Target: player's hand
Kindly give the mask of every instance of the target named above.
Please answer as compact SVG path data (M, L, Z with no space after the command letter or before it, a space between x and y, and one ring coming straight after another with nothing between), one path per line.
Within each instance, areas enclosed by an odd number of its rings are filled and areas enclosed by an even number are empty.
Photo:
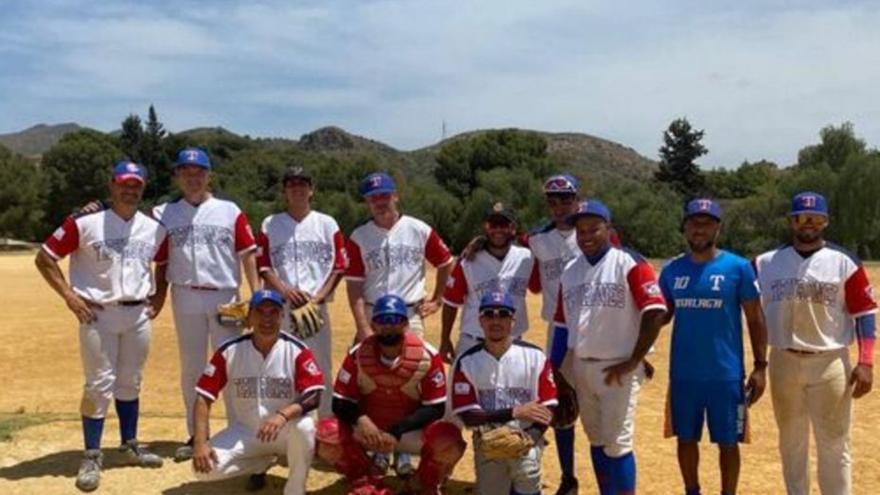
M75 315L81 324L91 323L97 320L97 317L92 309L102 309L101 305L93 302L87 301L75 293L71 293L69 296L65 297L65 301L68 307Z
M299 289L293 287L287 286L283 293L284 297L292 304L294 308L298 308L308 303L311 297L308 293Z
M420 303L417 309L417 313L423 318L431 315L435 313L440 309L441 305L440 301L435 301L426 299Z
M749 401L747 405L750 406L758 402L766 388L766 373L765 369L757 369L752 371L748 379L746 386L748 399Z
M208 442L195 442L193 446L193 458L192 456L193 467L196 472L203 473L209 473L212 471L213 467L218 461L217 455Z
M158 295L160 294L154 294L148 298L147 313L150 319L155 319L160 313L164 306L165 302L166 294Z
M604 383L609 386L616 384L619 386L623 386L625 376L634 371L643 361L636 361L629 359L614 365L602 369L605 374Z
M546 425L549 425L553 418L553 413L549 408L535 401L513 407L513 418L515 419L529 421Z
M383 433L368 416L364 415L358 419L353 433L355 440L360 443L369 450L379 450L385 441L383 437Z
M381 438L379 446L375 450L381 453L388 454L393 453L395 449L398 442L396 438L391 434L386 432L382 432L380 436Z
M258 430L256 436L260 441L265 443L274 442L277 438L279 433L287 423L287 419L279 413L274 413L263 421Z
M353 345L361 342L371 335L373 332L369 326L364 327L360 325L358 325L355 333Z
M863 364L858 364L853 370L850 379L850 383L853 387L852 397L857 399L867 394L872 390L873 378L873 369L871 366Z
M441 357L445 363L450 364L454 361L455 357L454 347L451 341L447 340L441 340L440 346L438 352Z
M485 236L480 235L473 238L464 248L461 253L460 258L470 261L473 261L477 253L485 247L487 240Z

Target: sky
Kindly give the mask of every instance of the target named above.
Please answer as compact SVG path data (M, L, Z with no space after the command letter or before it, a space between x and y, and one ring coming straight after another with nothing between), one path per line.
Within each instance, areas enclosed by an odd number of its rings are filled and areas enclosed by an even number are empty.
M747 0L731 1L455 1L376 0L344 1L172 1L0 0L0 133L17 131L38 123L74 122L106 131L114 130L130 112L144 116L151 103L171 132L202 126L220 126L251 136L296 138L317 128L331 124L408 151L440 141L444 122L449 135L480 128L518 127L555 132L580 132L613 140L656 160L664 128L676 117L685 117L704 133L710 153L699 161L706 168L738 166L744 160L768 159L783 165L795 163L798 149L817 141L820 128L849 121L872 148L880 143L880 2Z

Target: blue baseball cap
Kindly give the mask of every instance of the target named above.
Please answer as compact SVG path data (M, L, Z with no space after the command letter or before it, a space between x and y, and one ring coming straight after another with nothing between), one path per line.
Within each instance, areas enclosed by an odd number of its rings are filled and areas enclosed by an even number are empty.
M491 291L483 295L480 300L479 310L481 311L488 308L504 308L515 312L516 309L512 298L508 293L499 291Z
M799 193L792 198L790 216L801 214L815 214L828 217L828 209L825 197L817 193L808 191Z
M250 308L254 308L263 302L268 301L272 302L282 307L284 306L284 299L281 294L273 290L265 289L254 292L249 304Z
M564 195L577 194L579 189L579 181L574 176L566 174L562 174L558 175L555 175L547 179L544 183L543 190L546 195Z
M606 222L610 223L611 219L611 213L609 209L605 204L598 200L590 199L579 203L577 211L566 218L566 222L570 225L574 225L577 221L579 219L586 216L595 216L601 218Z
M512 223L516 223L516 216L514 211L503 203L501 202L495 202L493 205L485 209L483 213L483 221L493 218L501 218Z
M117 163L114 167L112 173L113 182L119 183L129 180L134 180L138 181L142 184L146 182L147 171L143 166L131 161L124 160Z
M698 215L706 215L720 222L722 219L722 211L720 205L711 199L707 198L697 198L688 202L685 208L685 219Z
M388 315L398 316L408 320L408 313L407 306L403 299L398 296L392 294L388 294L378 298L374 304L371 318L374 319Z
M208 155L203 149L192 147L182 149L178 154L175 164L175 168L186 165L193 165L210 170L212 166Z
M368 197L377 194L384 194L396 192L396 184L393 178L388 174L384 172L376 172L368 175L362 180L359 188L360 194L364 197Z

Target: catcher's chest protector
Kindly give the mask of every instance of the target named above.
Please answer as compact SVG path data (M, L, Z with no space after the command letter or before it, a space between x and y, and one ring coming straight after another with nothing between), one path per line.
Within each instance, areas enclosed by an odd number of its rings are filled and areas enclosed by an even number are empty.
M431 356L418 336L408 331L404 336L402 355L394 366L388 367L381 363L379 346L374 336L368 337L357 350L356 360L359 370L358 375L358 385L365 400L365 410L369 417L381 428L389 427L417 408L421 401L421 381L429 370L431 362Z

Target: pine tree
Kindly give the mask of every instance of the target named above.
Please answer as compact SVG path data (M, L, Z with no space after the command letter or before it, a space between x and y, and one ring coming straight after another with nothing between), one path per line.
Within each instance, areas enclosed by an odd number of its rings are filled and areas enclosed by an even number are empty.
M148 118L140 145L140 155L143 165L148 169L149 177L144 199L149 202L155 201L168 191L170 186L171 174L168 165L168 160L164 152L163 141L167 133L163 125L159 122L154 106L150 105L148 112Z
M121 133L119 137L119 147L128 159L137 162L141 162L141 143L144 133L143 127L139 116L135 114L131 114L122 122Z
M704 178L699 168L694 162L698 157L705 155L708 151L700 142L704 136L704 130L694 130L686 118L678 118L671 123L663 135L664 144L659 150L661 160L655 176L658 181L669 183L675 190L686 198L691 198L704 193Z

